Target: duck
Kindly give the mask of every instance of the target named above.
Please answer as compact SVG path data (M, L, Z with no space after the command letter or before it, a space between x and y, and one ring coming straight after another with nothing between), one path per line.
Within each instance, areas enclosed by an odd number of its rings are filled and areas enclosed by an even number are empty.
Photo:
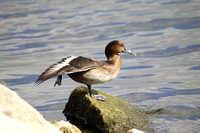
M105 55L108 59L105 61L100 60L92 58L80 56L69 56L56 63L52 65L43 72L36 81L35 84L39 85L40 84L45 81L53 77L57 76L57 78L55 82L54 87L57 85L61 86L62 79L64 74L68 75L71 79L77 82L84 84L88 87L89 93L89 95L97 100L104 101L106 100L106 97L102 95L98 94L94 94L91 88L92 85L97 84L101 84L110 81L115 78L118 74L120 70L122 63L122 59L119 53L127 53L136 56L136 53L125 47L125 44L117 40L114 40L107 44L105 48Z

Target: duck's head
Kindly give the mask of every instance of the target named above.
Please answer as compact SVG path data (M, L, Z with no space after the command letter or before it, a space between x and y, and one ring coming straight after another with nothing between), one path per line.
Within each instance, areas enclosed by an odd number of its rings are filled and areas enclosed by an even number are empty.
M125 47L125 44L117 40L115 40L111 42L106 46L105 51L105 53L107 58L111 57L119 53L126 53L136 56L136 53L132 52L131 51L131 50Z

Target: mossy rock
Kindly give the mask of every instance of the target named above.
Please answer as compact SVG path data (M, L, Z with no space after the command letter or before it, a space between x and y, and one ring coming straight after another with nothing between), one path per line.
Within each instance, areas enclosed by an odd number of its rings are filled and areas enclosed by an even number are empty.
M71 94L69 100L66 104L65 108L63 112L69 121L81 129L87 129L87 131L83 130L81 131L86 132L95 132L95 133L99 132L120 133L124 133L133 128L134 128L149 132L153 132L152 128L151 128L146 114L137 107L130 104L120 99L102 92L101 92L94 90L92 91L96 94L100 94L103 95L107 97L106 101L99 101L93 98L88 95L88 89L85 87L77 87ZM87 128L90 127L90 129Z

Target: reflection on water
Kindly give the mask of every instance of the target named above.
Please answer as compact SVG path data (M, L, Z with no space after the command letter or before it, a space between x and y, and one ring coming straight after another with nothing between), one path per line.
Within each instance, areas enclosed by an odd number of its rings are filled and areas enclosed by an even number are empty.
M119 0L107 1L103 0L98 2L94 1L46 0L35 1L31 0L28 1L24 0L15 1L11 0L2 0L0 6L0 57L1 65L0 70L1 76L0 80L4 80L10 88L17 92L22 97L39 110L48 120L59 119L65 119L61 113L65 103L68 99L70 92L80 84L76 83L66 76L61 87L53 87L55 78L49 80L38 86L34 86L34 82L41 73L50 65L65 57L72 55L79 55L93 57L104 60L106 59L104 55L104 47L111 41L117 39L125 43L127 47L136 52L138 56L134 57L122 54L123 62L121 70L117 78L110 82L100 85L93 86L95 89L106 92L112 95L117 96L146 110L161 108L165 110L151 117L157 132L200 132L200 127L199 123L200 93L199 87L200 75L200 15L200 2L197 0L178 0L172 1L168 0L154 1L150 0L138 1L125 1Z

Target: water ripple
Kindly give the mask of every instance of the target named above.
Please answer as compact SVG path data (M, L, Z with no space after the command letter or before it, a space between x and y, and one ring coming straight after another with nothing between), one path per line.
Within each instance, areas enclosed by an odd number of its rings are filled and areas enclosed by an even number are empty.
M48 34L37 35L33 36L33 35L26 36L28 35L24 36L16 36L10 37L0 38L0 41L2 41L14 39L28 39L41 38L46 37L51 35L53 34L50 34L46 33Z
M33 83L38 77L38 75L34 75L22 74L18 75L20 74L10 74L10 76L16 77L18 78L6 79L0 79L0 81L4 81L7 85L12 86L20 85Z
M189 70L200 70L200 66L195 66L188 69Z
M181 4L186 3L184 4L191 2L193 0L183 0L181 1L176 1L164 2L160 4L164 5L168 5Z
M127 70L140 69L147 69L155 67L153 66L134 66L130 67L122 67L121 70Z
M155 74L143 74L139 75L134 75L120 76L117 78L121 79L129 79L140 78L151 77L157 75Z
M163 88L158 88L158 91L161 93L147 93L143 92L137 93L131 93L124 95L117 96L123 99L127 99L132 100L128 102L136 102L150 100L156 100L160 99L164 97L174 96L181 95L196 95L200 94L200 88L190 89L181 89L181 90L168 87L161 87ZM135 100L134 98L135 96Z
M138 55L146 57L167 57L179 55L186 54L193 52L199 52L200 50L200 44L193 44L195 45L190 45L183 48L177 46L173 47L166 48L165 50L160 50L150 51L142 53L138 53Z
M0 19L16 18L19 17L27 17L28 15L35 14L39 14L43 13L50 12L57 10L58 9L46 9L42 10L34 10L36 11L32 10L34 11L22 12L18 12L7 14L0 14Z

